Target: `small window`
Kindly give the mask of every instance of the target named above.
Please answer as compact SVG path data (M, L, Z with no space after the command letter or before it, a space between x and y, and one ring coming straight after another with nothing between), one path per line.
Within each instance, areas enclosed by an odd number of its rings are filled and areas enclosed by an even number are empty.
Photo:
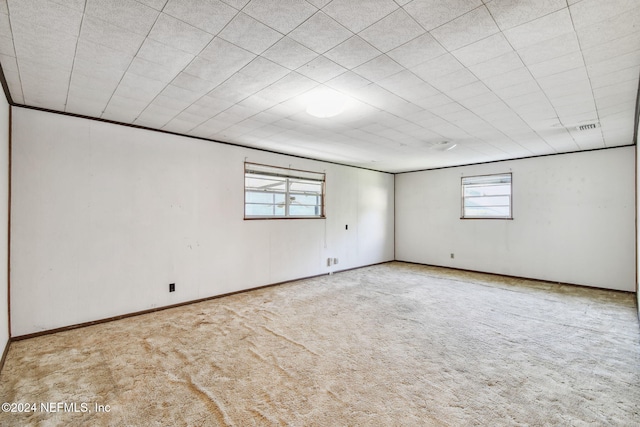
M512 173L505 174L467 177L462 177L462 219L512 219Z
M245 163L245 219L299 218L324 218L324 200L325 174L299 170L282 168L252 163Z

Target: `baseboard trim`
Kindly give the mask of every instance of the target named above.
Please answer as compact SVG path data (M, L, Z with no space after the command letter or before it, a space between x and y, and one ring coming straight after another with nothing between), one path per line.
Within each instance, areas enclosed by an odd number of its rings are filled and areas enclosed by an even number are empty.
M91 326L170 309L231 296L257 290L264 289L298 281L356 270L363 268L395 262L430 267L434 267L466 272L484 274L515 279L528 280L534 280L548 283L581 287L591 289L600 289L614 292L629 293L629 291L602 288L572 283L552 281L538 278L510 275L477 270L467 269L431 264L400 260L396 259L345 269L288 280L246 289L183 302L166 306L134 312L106 318L28 334L12 337L8 340L0 362L0 371L2 370L11 342L23 340ZM640 311L638 311L639 319L640 322Z
M388 261L384 261L376 263L366 265L362 266L349 268L340 270L336 270L332 272L331 272L327 274L332 274L346 272L356 270L363 268L370 267L378 265L386 264L388 263L395 262L395 260L390 260Z
M7 355L11 344L12 340L13 339L9 338L6 343L2 356L0 360L0 372L2 371L4 366Z
M53 329L12 337L10 341L19 341L57 333L96 325L142 315L184 306L212 300L248 292L308 279L325 276L332 273L339 273L391 262L392 260L352 268L292 279L247 289L216 295L195 300L192 300L170 305L129 313L93 321L85 322Z
M485 271L476 270L431 264L400 260L395 260L395 262L424 266L429 267L433 267L473 273L484 274L514 279L527 280L533 280L546 283L579 287L588 289L603 290L628 294L629 293L634 293L633 291L629 291L605 288L580 284L556 281L531 277L511 275L504 274Z

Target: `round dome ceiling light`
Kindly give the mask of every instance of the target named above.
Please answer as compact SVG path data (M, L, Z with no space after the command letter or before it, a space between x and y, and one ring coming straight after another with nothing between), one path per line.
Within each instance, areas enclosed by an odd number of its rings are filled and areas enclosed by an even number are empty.
M307 107L306 112L314 117L323 118L328 118L336 116L343 112L345 110L347 103L347 97L335 91L325 91L314 94Z
M445 140L437 143L432 146L431 149L438 151L449 151L453 149L457 146L457 143L450 141Z

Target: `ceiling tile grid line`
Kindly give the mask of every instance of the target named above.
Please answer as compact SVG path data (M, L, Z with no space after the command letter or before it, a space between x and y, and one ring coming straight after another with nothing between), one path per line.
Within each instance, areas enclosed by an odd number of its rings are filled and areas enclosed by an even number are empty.
M104 108L100 117L104 118L116 93L118 88L122 82L132 64L135 57L142 47L142 43L136 53L131 59L123 73L122 73L118 82L116 86L110 96ZM145 38L149 38L150 34L152 33L153 29L160 18L162 11L156 14L154 22L150 26L145 37ZM131 121L135 120L134 117Z
M203 121L197 124L191 128L187 130L187 132L191 132L192 131L206 121L206 120ZM306 21L306 20L310 18L308 17L296 27L290 30L292 31L289 32L292 32ZM183 112L178 112L174 118L181 114ZM383 17L378 20L381 20L383 19L387 16L383 16ZM370 26L375 24L375 22L368 27L367 28L371 27ZM224 112L219 112L218 115L223 113ZM274 82L273 84L277 83L278 82ZM392 13L391 11L390 15ZM309 62L311 62L310 60ZM302 66L304 66L303 64ZM231 108L230 106L229 108ZM229 127L231 127L230 125Z
M457 17L448 22L455 21L453 20L460 18L458 17ZM441 27L447 24L449 22L441 24ZM484 6L479 6L478 8L474 9L475 10L479 9ZM472 11L468 12L465 14L463 16L469 13L473 12L473 9ZM446 51L447 53L447 49L443 48L445 53ZM452 123L453 127L454 126L456 125ZM488 38L492 36L490 36L485 37ZM411 41L410 39L407 43ZM488 143L490 144L489 141ZM437 28L439 28L438 26ZM438 43L440 43L439 41ZM506 136L505 134L504 136Z
M524 67L528 76L535 82L544 95L549 104L553 110L555 116L549 119L557 120L558 123L551 124L554 126L562 125L562 121L559 116L558 112L544 90L537 81L529 67ZM529 24L539 19L543 19L557 12L557 9L551 12L542 16L539 16L534 19L521 23L513 28L527 24ZM545 138L544 135L534 129L531 130L540 137L548 145L552 152L558 152ZM506 40L522 63L524 63L518 51L511 42L508 36L506 36ZM568 133L576 147L580 147L571 132ZM490 10L489 12L498 26L498 24L493 14ZM522 118L518 112L516 111L518 117ZM504 99L498 93L498 97Z
M549 141L554 139L558 133L566 137L568 135L570 139L570 145L572 150L580 147L571 133L566 131L562 126L562 121L557 110L544 89L540 85L529 67L525 67L524 69L535 84L536 87L542 94L546 102L550 107L553 112L553 117L546 118L553 121L550 127L559 127L559 129L555 129L544 131L539 131L532 129L534 133L543 139L550 148L551 152L559 152L566 151L566 143L564 143L561 150L557 150L555 145L554 145ZM524 63L520 55L519 51L514 48L514 52L519 58L522 63ZM517 110L513 110L521 117ZM507 38L508 43L512 43Z
M73 71L75 63L75 59L77 55L78 45L76 42L75 53L71 68L72 71L69 75L68 83L67 92L64 104L65 108L65 112L69 101L69 96L71 89L71 82L73 75ZM82 17L80 24L80 29L79 34L80 34L84 20L85 16L84 11L86 7L86 0L83 8L82 11L83 12ZM79 36L78 39L79 41Z
M2 52L2 59L0 59L3 74L5 75L5 80L11 92L11 98L16 102L24 103L24 94L22 84L22 80L19 71L19 66L17 62L17 56L15 48L15 43L9 15L8 3L4 0L3 1L4 6L0 12L3 20L3 28L10 33L5 36L4 31L3 32L1 52ZM6 67L9 60L11 64L15 63L15 67ZM12 73L13 78L6 78L8 72ZM6 58L7 56L12 59Z
M477 41L474 41L466 45L456 47L456 50L461 49L467 46L473 45L479 41L485 40L492 37L492 34L491 34ZM461 16L469 15L475 11L480 10L485 6L481 5L477 7L477 8L465 13L465 14ZM443 23L440 27L436 27L435 30L439 28L441 28L455 20L460 18L461 17L457 17L446 23ZM450 51L449 49L445 48L445 51Z
M201 125L209 119L207 119L195 124L194 126L189 129L185 129L187 133L193 131L193 129L194 129ZM184 110L177 112L167 123L174 119L181 114ZM268 50L281 40L280 38L278 41L277 41L272 45L266 49L264 51ZM305 22L310 18L308 16L303 22L299 24L296 28L303 24ZM224 84L228 79L220 83L220 84ZM219 34L223 32L224 31L224 27L220 32ZM207 95L208 94L203 94L201 98ZM225 111L222 111L217 114L221 114ZM242 67L241 69L237 71L240 72L242 71ZM294 28L290 31L294 31L296 29ZM239 14L243 12L241 11L237 13ZM239 45L238 47L242 49L241 45L240 47ZM229 25L229 24L231 21L230 22L226 24ZM232 44L234 43L232 42L231 42Z
M177 133L296 154L367 167L374 162L377 169L393 172L633 144L633 112L640 68L640 7L631 0L584 0L568 4L563 0L486 1L482 0L364 0L358 3L346 0L206 0L90 0L72 3L49 0L7 0L0 12L0 61L11 96L20 104L139 125ZM316 96L341 96L344 112L332 119L317 119L306 112ZM596 123L596 129L581 131L579 125ZM443 150L443 142L454 148Z
M380 17L375 21L371 23L363 29L360 31L365 31L373 26L379 22L382 21L388 17L396 11L395 9L391 11L385 15ZM290 30L285 36L292 33L310 19L309 15L305 20L301 22L296 26L290 29ZM188 130L188 133L192 131L196 128L204 123L204 121L195 125L195 126ZM296 71L303 67L312 61L313 60L310 60L296 69ZM267 88L277 83L276 81L269 86ZM217 114L221 114L224 112L221 112ZM176 116L180 114L179 112ZM324 82L320 82L318 83L322 83ZM381 52L377 52L380 53L381 55ZM353 65L356 66L358 65Z
M194 126L194 128L196 127L202 123L198 123L198 125ZM194 129L192 128L193 129L189 129L189 131L191 131ZM384 19L384 17L380 19L380 20ZM370 24L372 25L376 24L374 23L375 24ZM368 26L367 28L369 28Z
M192 130L191 128L190 130ZM199 122L199 124L200 124L200 123Z
M599 127L601 122L599 110L597 106L597 100L595 103L595 122ZM586 68L586 62L584 57L584 53L581 44L580 37L578 37L578 44L580 47L580 51L583 67ZM572 11L572 8L570 5L569 9L569 13L574 30L575 32L576 26L574 18ZM606 141L602 132L602 128L598 127L595 131L600 133L603 143L604 147L606 147ZM593 86L588 71L587 74L587 78L589 82L589 87L593 97L594 91ZM575 142L579 145L577 141Z
M166 9L166 4L165 4L161 10L159 11L160 13L157 18L153 25L151 27L147 36L147 38L154 38L150 37L150 36L152 32L156 26L158 20L162 18L164 11L165 7ZM192 26L192 24L190 23L176 18L177 21L180 21L184 23L185 25ZM125 72L122 77L124 80L124 78L129 70L131 63ZM134 59L137 57L137 53L139 52L142 47L142 45L141 45L133 59ZM225 23L225 26L219 31L222 31L226 25L228 25L231 20L229 20L229 21ZM161 91L157 91L157 95L161 94L163 92ZM105 111L106 111L109 105L109 103L108 102L106 108L105 106ZM234 15L234 17L239 13L241 12L236 12ZM174 80L179 76L177 74L174 78ZM140 114L145 111L143 109L140 113ZM176 4L174 3L167 3L168 4ZM172 81L168 83L171 84L173 81L172 79ZM117 87L115 91L114 89L114 94L117 89ZM121 84L122 80L122 78L120 82ZM204 50L204 48L200 49L203 50ZM194 29L197 27L193 27ZM157 96L153 98L155 99ZM135 117L139 116L139 114ZM119 83L118 88L120 85ZM163 42L161 41L160 41L161 43ZM153 102L153 101L154 100L150 101ZM207 45L208 47L208 42ZM166 85L165 88L166 90ZM113 98L113 93L112 96ZM110 100L112 99L111 97Z
M135 122L138 117L145 112L150 105L171 85L179 75L178 72L173 78L163 89L157 92L155 97L150 101L146 108L144 108L136 114L132 121ZM237 10L227 21L219 30L218 34L226 29L229 24L242 12ZM215 38L215 35L212 34L210 40L201 48L199 53L202 53L210 44ZM194 55L188 63L183 69L184 70L192 64L194 59L198 58L198 55ZM164 12L164 10L169 3L166 3L163 7L158 16L158 20ZM157 19L156 21L149 31L149 35L157 23ZM191 25L190 23L183 21L185 25ZM137 56L137 53L134 57L134 60ZM142 47L142 45L138 51L139 52ZM129 67L132 65L130 63ZM174 118L168 119L170 120ZM105 109L106 112L106 106Z

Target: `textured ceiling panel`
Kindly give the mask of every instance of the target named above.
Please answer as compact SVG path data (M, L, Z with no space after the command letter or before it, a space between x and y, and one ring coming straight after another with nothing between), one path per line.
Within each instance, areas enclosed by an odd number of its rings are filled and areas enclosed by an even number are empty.
M414 39L418 36L424 34L425 30L409 15L403 9L399 9L362 31L360 35L367 41L382 52L386 52Z
M239 11L218 0L170 0L162 11L169 15L195 27L211 34L216 34L224 28Z
M486 3L486 4L492 16L501 30L506 30L534 20L557 11L566 7L566 0L492 0Z
M334 47L350 37L352 33L324 13L319 11L289 34L292 38L309 48L319 53L323 53Z
M405 5L404 9L418 21L426 30L430 31L454 20L455 19L476 8L482 6L482 0L414 0Z
M278 31L283 34L288 33L298 26L316 12L318 9L311 5L304 0L280 0L276 1L270 0L252 0L242 11L255 19Z
M352 32L357 33L377 22L397 9L397 4L392 0L359 0L355 2L351 0L333 0L328 5L323 8L324 12L343 25L351 30Z
M92 16L127 30L141 35L146 36L156 20L159 14L158 10L154 9L134 0L87 0L84 11L86 15ZM12 0L9 2L10 16L12 16L14 12L23 8L23 2ZM32 14L32 19L43 13L39 9Z
M12 99L17 104L61 111L386 171L403 171L633 144L634 115L640 65L640 7L636 0L363 0L282 0L1 0L0 5L0 62ZM340 93L345 112L333 118L315 118L305 111L314 96ZM457 143L455 150L437 150L444 140ZM578 130L583 124L597 124L592 130Z

